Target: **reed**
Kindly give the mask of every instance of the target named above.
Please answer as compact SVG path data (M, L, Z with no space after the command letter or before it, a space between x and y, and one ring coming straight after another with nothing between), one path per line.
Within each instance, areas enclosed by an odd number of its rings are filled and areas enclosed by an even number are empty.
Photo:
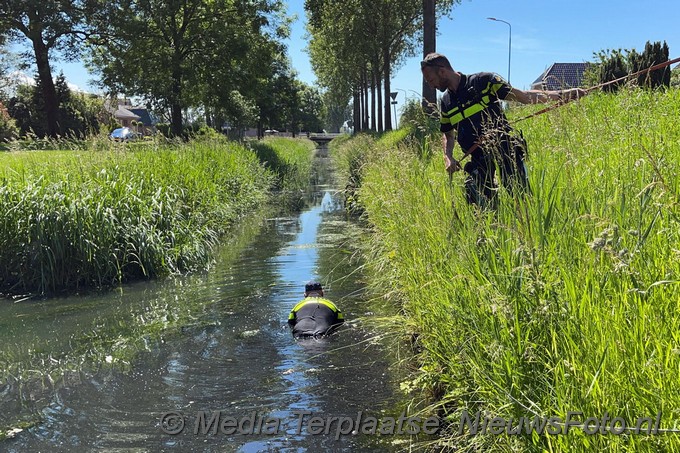
M418 351L418 370L403 388L423 389L432 409L450 424L441 439L430 447L482 451L677 451L680 447L678 434L588 434L573 426L567 434L472 435L469 429L458 431L463 410L487 418L550 417L567 418L569 412L582 412L576 419L620 417L629 423L661 413L661 428L672 429L680 417L678 333L680 325L680 209L680 163L680 91L654 92L632 90L615 95L595 94L563 108L518 124L529 141L529 169L533 195L515 199L501 190L498 211L482 211L465 203L460 173L449 184L439 150L431 160L417 145L386 145L363 136L332 149L336 160L360 168L358 197L373 231L366 254L373 286L381 287L404 312L400 334L412 334ZM527 109L514 112L515 117L525 116Z
M0 278L0 294L52 294L63 291L105 287L136 279L145 279L204 268L212 262L212 251L220 238L246 214L265 202L276 180L273 171L266 169L248 148L222 140L206 140L180 144L152 142L133 147L109 145L105 150L33 151L0 153ZM302 172L297 165L308 168L311 155L308 151L306 163L301 157L282 170L282 174ZM272 150L284 156L297 154L288 150L286 144L281 143Z

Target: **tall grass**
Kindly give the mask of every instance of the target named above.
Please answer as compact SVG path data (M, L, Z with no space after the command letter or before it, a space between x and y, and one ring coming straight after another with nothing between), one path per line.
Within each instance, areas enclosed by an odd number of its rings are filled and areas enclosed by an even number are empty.
M519 123L530 145L529 168L533 195L515 200L502 190L497 212L485 212L465 203L460 173L450 186L439 153L431 160L421 159L422 151L411 146L385 146L359 138L355 149L349 141L333 152L344 159L361 148L359 197L374 231L368 255L374 284L382 286L403 309L405 326L416 334L420 369L406 387L424 388L438 413L452 424L436 447L485 451L680 451L680 435L589 434L572 427L566 435L472 435L468 429L458 432L462 411L487 417L558 417L565 420L569 411L583 412L577 418L619 416L629 422L661 412L661 428L673 428L680 417L680 221L678 172L680 165L680 90L664 92L631 91L615 95L593 95L548 114Z
M277 176L276 189L283 191L298 191L307 187L309 179L312 162L310 157L316 145L311 141L306 139L295 140L283 137L268 137L262 140L250 142L250 146L267 168L274 172Z
M254 153L240 145L218 140L206 140L178 146L150 144L140 147L110 147L103 151L39 151L0 153L0 293L53 293L65 290L106 286L133 279L148 278L205 267L210 263L212 250L220 237L245 214L265 202L275 180L273 172L264 168ZM298 172L298 165L310 167L298 159L282 172ZM280 145L273 152L288 155L285 143Z

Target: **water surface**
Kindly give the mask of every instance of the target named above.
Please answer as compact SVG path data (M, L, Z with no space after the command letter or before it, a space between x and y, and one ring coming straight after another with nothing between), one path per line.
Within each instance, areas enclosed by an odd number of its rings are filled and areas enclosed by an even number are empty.
M401 436L361 434L361 427L367 418L397 417L398 397L394 392L393 356L389 347L375 339L381 334L361 321L374 316L374 304L369 301L353 246L360 229L346 217L342 201L330 176L327 158L317 157L314 183L307 197L307 208L300 213L264 219L244 233L248 244L227 243L220 252L216 265L208 273L132 285L111 293L49 300L0 304L0 326L3 362L22 380L7 379L0 388L0 408L5 424L22 414L39 414L42 422L1 443L0 450L15 452L94 451L311 451L389 451L400 447ZM285 322L291 308L301 299L305 282L314 279L324 284L327 297L338 304L348 321L336 335L324 340L294 341ZM351 417L356 434L338 435L340 417ZM311 416L329 430L318 434L307 432ZM62 369L62 378L56 379L43 369ZM182 328L163 329L179 318ZM183 421L184 429L178 434L167 433L180 428ZM42 363L43 370L29 370ZM341 430L349 427L347 418Z

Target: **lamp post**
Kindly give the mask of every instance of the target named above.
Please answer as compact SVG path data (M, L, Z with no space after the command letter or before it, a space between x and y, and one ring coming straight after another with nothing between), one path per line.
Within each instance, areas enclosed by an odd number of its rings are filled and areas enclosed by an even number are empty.
M494 21L502 22L508 25L509 27L509 45L508 66L508 83L510 83L510 72L511 52L511 24L508 22L504 20L498 19L493 17L489 17L486 19Z
M397 103L396 98L398 94L398 92L394 91L396 92L391 92L390 95L392 99L391 103L394 107L393 106L394 113L395 125L395 129L399 128L398 127L397 120L396 105Z
M409 98L408 93L406 90L398 88L394 88L394 90L403 92L405 96L405 103L407 103L409 102Z

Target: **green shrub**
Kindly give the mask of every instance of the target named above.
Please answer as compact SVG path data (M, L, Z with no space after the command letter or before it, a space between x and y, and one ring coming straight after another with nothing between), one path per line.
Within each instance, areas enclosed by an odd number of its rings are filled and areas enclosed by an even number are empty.
M19 131L14 120L10 116L7 110L0 101L0 142L8 141L17 137Z

